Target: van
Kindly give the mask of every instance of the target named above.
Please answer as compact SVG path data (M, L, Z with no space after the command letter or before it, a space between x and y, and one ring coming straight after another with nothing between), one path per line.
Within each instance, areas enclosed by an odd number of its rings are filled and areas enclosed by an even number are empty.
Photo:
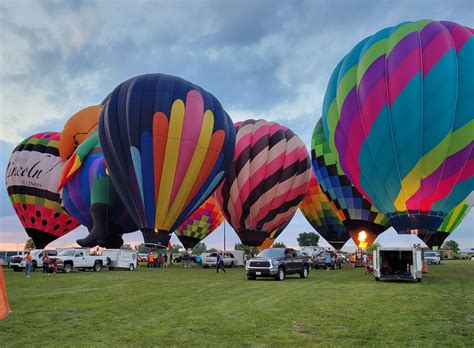
M22 257L27 253L24 251L17 251L5 250L1 250L0 253L0 265L2 265L9 266L11 258L17 256Z
M380 247L373 251L373 263L374 271L373 273L376 281L383 279L400 279L415 280L420 283L422 279L422 269L423 265L422 260L422 252L420 246L415 246L413 247Z
M106 257L110 260L108 264L109 270L120 269L127 269L132 272L137 267L137 263L138 255L137 251L121 249L103 249L101 255Z

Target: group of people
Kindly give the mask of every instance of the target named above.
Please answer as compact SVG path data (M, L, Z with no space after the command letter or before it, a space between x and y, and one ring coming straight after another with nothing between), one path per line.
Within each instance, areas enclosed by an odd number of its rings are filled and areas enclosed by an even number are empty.
M160 253L158 254L154 254L151 250L148 254L147 259L147 267L150 268L167 268L168 266L168 259L171 266L173 262L173 257L172 253L170 253L168 258L168 253L165 252L164 254Z
M56 258L51 259L47 252L44 252L44 255L42 256L43 268L43 274L48 276L52 274L55 275L57 271L58 262ZM31 253L28 250L25 255L24 262L25 260L25 277L30 279L30 275L33 265Z

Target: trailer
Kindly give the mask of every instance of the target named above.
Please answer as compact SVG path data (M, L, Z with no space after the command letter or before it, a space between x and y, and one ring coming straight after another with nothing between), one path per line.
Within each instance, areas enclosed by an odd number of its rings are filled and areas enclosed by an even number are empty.
M127 269L132 272L137 266L137 258L138 254L137 251L121 249L103 249L102 252L102 256L106 256L110 261L108 266L109 270L120 269Z
M380 247L373 251L373 263L374 271L373 273L376 281L383 279L398 279L415 280L418 282L422 282L422 269L423 265L422 260L422 252L421 247L417 246L411 247Z

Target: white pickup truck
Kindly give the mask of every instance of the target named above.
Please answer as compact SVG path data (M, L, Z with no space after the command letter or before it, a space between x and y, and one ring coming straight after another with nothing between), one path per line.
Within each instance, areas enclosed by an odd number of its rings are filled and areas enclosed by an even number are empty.
M65 249L59 252L57 256L53 257L58 260L58 269L68 274L71 270L76 269L83 270L87 269L91 269L96 272L100 271L104 266L107 266L110 261L109 257L103 256L91 256L88 249L79 249Z

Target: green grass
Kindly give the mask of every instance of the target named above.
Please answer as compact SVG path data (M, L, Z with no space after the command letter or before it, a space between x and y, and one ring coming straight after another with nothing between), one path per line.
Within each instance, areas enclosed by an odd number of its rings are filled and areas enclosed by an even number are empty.
M247 346L413 346L474 346L474 261L451 261L439 266L431 266L422 283L402 282L376 282L361 269L346 269L334 271L313 270L307 280L292 276L281 283L271 280L246 281L244 269L232 269L225 273L216 274L214 270L172 268L148 270L142 267L137 271L76 272L48 278L36 271L29 280L24 278L23 274L4 269L11 310L10 315L0 323L0 346L147 346L203 346L224 347Z

